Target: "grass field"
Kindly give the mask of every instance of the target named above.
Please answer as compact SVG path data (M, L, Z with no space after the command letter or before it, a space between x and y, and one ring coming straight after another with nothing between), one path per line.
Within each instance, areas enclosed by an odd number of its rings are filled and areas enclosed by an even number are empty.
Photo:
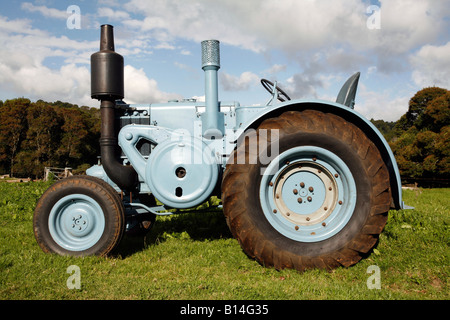
M450 257L449 243L450 201L450 189L424 189L404 190L404 201L415 210L390 211L388 222L376 248L367 258L351 268L340 268L332 271L314 270L301 273L291 270L278 271L263 267L245 255L236 240L231 237L221 211L190 213L170 217L158 218L154 228L145 238L125 238L114 256L75 258L44 254L35 242L32 225L33 212L36 201L49 184L38 182L23 183L0 183L0 300L81 300L90 299L213 300L296 300L300 299L401 300L446 300L450 298L448 278ZM72 281L74 276L78 276L80 288L72 288L78 283ZM79 273L73 273L71 266L75 266Z

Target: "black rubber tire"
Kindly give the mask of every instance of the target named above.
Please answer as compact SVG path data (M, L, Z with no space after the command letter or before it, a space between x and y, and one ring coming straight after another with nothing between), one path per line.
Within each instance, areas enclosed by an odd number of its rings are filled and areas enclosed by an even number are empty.
M108 184L102 180L95 177L87 176L74 176L58 181L47 189L38 201L34 213L33 224L35 237L38 244L44 252L62 255L77 256L83 256L96 255L103 256L109 254L118 244L123 236L125 225L125 215L123 205L116 191ZM82 250L69 250L55 241L50 231L49 224L50 213L57 202L67 196L73 195L78 194L84 195L90 198L100 206L104 219L104 229L98 241L90 247Z
M391 197L388 171L377 148L358 127L335 115L312 110L285 112L278 117L265 120L256 131L257 136L261 129L279 129L279 154L296 146L311 145L329 150L340 157L349 168L355 180L357 191L356 206L349 221L339 233L327 239L316 242L301 242L290 239L277 231L269 222L263 212L260 201L261 163L251 164L237 164L237 155L243 155L249 160L249 149L247 145L248 138L234 151L226 168L222 184L222 198L226 220L233 235L239 242L245 253L265 266L273 266L277 269L292 268L301 271L314 268L332 269L341 266L347 267L356 263L373 248L386 223Z

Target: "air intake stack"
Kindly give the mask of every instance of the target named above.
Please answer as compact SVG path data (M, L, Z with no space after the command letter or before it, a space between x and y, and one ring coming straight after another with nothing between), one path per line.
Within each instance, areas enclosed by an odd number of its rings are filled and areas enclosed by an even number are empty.
M219 113L218 90L218 78L217 74L220 67L220 55L219 40L206 40L201 42L202 52L202 68L205 73L205 98L206 110L202 118L203 132L203 137L210 139L217 139L222 137L222 133L219 127Z

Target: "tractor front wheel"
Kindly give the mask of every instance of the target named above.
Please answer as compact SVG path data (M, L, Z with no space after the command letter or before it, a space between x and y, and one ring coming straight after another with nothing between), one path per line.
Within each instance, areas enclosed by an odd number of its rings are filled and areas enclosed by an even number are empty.
M44 252L56 253L62 255L80 256L91 255L105 255L111 252L119 242L124 232L124 207L115 190L103 181L97 178L86 176L75 176L58 181L46 190L38 202L35 211L33 220L35 237L39 245Z

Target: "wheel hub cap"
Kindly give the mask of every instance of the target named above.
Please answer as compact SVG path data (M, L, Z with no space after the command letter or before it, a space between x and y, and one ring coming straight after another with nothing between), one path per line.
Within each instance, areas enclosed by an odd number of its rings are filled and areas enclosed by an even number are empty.
M356 184L349 168L338 156L328 150L313 146L303 146L290 149L282 153L267 166L261 181L260 192L260 200L262 209L268 221L278 232L291 239L302 242L316 242L328 239L341 231L345 226L352 216L356 203Z
M102 209L98 203L90 197L80 194L74 194L62 198L55 204L50 213L49 218L49 230L54 241L62 247L71 251L81 251L89 248L96 244L102 235L105 227L105 220Z
M300 164L294 163L283 170L277 178L274 186L275 200L275 204L284 218L298 225L313 225L323 221L330 215L336 205L337 193L337 184L331 173L323 166L319 164L311 162L303 162Z

